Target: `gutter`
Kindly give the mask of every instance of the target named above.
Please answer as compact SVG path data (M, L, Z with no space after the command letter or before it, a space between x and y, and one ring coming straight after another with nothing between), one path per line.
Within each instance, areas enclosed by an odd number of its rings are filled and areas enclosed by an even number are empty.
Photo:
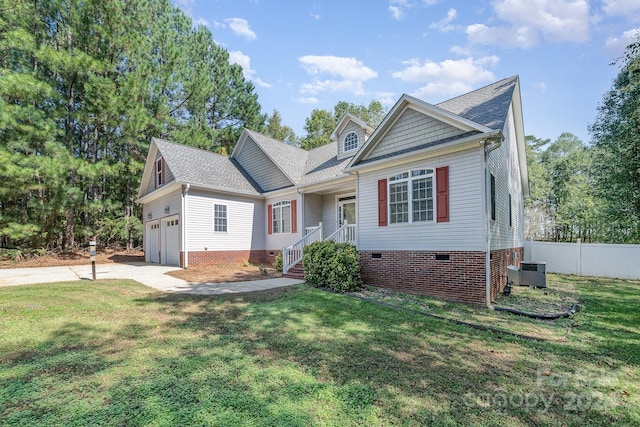
M494 308L491 304L490 288L491 282L490 250L491 248L491 231L490 224L491 218L490 211L491 207L490 180L489 158L489 154L493 151L499 148L502 144L504 137L500 131L496 135L484 140L484 162L485 184L485 233L486 239L485 262L485 298L487 308L493 310Z
M182 195L182 211L181 228L182 238L183 258L183 268L188 270L188 258L186 225L187 209L187 203L186 199L191 185L187 183L183 188Z

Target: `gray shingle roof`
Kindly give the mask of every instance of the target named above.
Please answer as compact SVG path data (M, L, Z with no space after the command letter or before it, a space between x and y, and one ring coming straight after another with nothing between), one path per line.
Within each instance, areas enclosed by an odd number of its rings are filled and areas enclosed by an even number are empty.
M247 129L246 130L255 142L274 162L283 172L295 182L299 182L304 172L304 168L309 155L309 151L302 149Z
M258 195L264 192L245 170L235 160L211 152L182 145L159 139L154 140L177 181L206 187L223 189ZM246 130L255 142L273 161L278 167L296 183L304 185L325 181L345 175L344 170L352 157L337 161L337 141L309 151L293 146L250 130ZM502 130L508 115L513 93L518 83L518 76L513 76L468 93L435 105L466 119L496 130ZM447 142L443 140L436 143Z
M199 185L209 188L215 188L232 191L240 191L246 194L259 195L263 191L242 168L227 157L208 151L170 142L165 140L153 138L153 140L161 153L177 182L188 183L195 185Z
M341 176L346 175L343 171L346 166L351 159L351 157L346 158L341 160L337 160L337 140L323 146L310 150L304 173L299 184L310 184L316 182L320 182Z
M471 92L456 97L438 104L436 106L467 119L483 125L495 130L503 130L514 90L518 81L518 76L512 76Z

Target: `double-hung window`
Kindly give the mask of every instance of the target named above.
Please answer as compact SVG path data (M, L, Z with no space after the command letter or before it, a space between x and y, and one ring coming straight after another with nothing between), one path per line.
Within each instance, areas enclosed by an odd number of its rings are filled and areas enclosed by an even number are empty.
M277 203L273 204L272 215L273 233L291 233L291 201L282 201Z
M433 178L434 173L433 169L417 169L398 174L388 178L389 186L389 211L390 223L403 223L433 221L434 217Z
M214 232L227 232L227 206L220 204L214 204Z

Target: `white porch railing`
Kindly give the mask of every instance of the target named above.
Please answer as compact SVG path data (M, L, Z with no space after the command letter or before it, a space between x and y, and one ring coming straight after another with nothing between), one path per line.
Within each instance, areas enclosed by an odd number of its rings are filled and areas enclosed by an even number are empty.
M285 274L295 265L302 260L304 246L305 246L314 242L322 240L322 225L321 221L317 227L307 227L305 230L306 235L292 245L283 248L283 274Z
M356 224L349 224L345 223L333 233L324 240L333 240L338 243L346 243L356 244Z

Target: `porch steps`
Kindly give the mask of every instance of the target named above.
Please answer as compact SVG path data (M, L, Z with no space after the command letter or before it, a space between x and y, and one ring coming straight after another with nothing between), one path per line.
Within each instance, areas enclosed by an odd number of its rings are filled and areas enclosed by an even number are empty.
M290 268L286 274L283 274L283 277L304 280L305 276L304 269L301 261L294 266Z

